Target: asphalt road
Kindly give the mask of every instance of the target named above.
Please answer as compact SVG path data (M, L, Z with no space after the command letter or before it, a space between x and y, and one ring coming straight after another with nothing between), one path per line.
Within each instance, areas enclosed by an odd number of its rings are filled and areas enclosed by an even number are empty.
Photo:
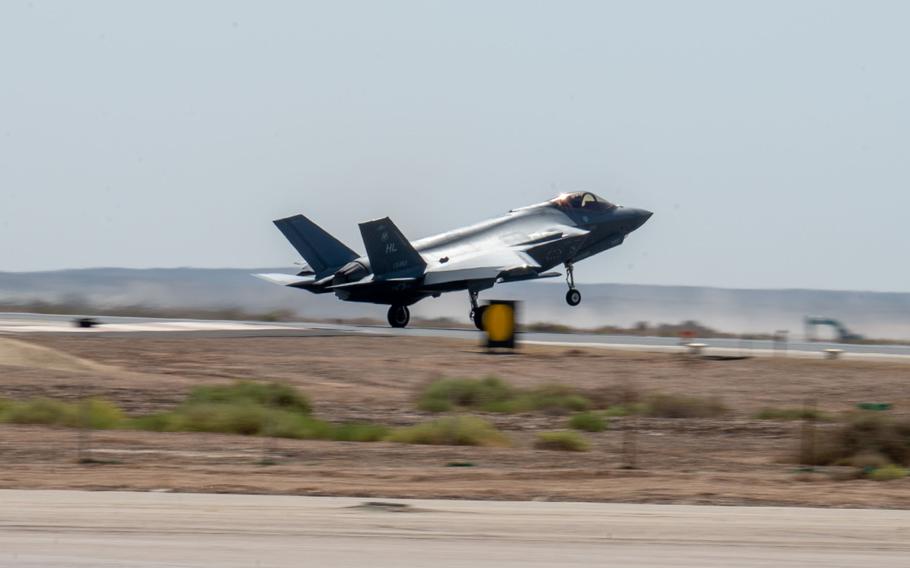
M357 334L453 338L477 340L480 333L472 329L438 329L418 328L394 329L384 326L372 326L310 322L254 322L97 316L102 325L92 330L77 330L81 333L159 333L185 332L215 334L230 332L236 334L252 333L274 335L283 333L297 335ZM524 343L550 345L622 349L644 351L682 351L678 339L669 337L649 337L591 334L523 333L520 338ZM803 357L821 357L825 349L834 348L843 350L846 358L869 359L910 359L910 345L865 345L791 341L786 346L787 355ZM63 315L0 313L0 332L20 333L41 332L45 333L78 332L72 325L73 316ZM781 354L781 346L769 341L729 339L702 339L697 341L707 345L706 353L721 355L748 355L757 356Z
M411 566L456 567L596 566L649 567L805 567L906 566L910 557L910 511L525 502L394 500L406 508L363 506L368 500L352 498L198 494L45 491L0 491L0 567L75 567L363 567L386 568Z

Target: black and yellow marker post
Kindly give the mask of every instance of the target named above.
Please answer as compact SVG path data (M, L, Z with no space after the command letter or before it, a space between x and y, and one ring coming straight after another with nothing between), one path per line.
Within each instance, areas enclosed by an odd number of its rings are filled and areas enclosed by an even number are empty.
M483 328L486 335L486 345L489 350L499 348L512 349L516 348L516 312L517 305L515 301L492 300L485 306L482 318Z

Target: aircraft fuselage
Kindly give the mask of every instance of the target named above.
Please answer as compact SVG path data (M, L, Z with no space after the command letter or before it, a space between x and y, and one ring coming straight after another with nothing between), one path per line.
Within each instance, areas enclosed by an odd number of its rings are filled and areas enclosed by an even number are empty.
M566 267L570 291L566 299L571 306L580 302L580 294L575 290L572 270L576 262L622 244L627 236L645 223L651 216L650 211L616 206L590 193L579 192L559 196L553 200L513 210L504 216L411 242L407 240L388 218L367 222L360 225L368 255L358 255L302 215L276 221L278 227L306 259L308 264L295 281L290 275L259 275L265 279L287 286L302 288L315 293L334 293L340 300L390 305L390 323L407 321L407 306L428 297L451 291L469 290L473 310L477 310L477 293L498 283L559 276L549 270L561 264ZM403 316L397 321L391 317L395 309Z

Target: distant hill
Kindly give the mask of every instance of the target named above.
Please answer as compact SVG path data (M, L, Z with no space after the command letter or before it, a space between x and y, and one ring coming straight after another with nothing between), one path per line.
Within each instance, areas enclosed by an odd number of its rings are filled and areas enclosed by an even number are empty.
M500 286L481 294L481 298L522 299L522 319L526 322L546 321L579 327L611 325L628 326L640 321L673 323L691 319L723 331L761 333L787 328L796 336L802 335L802 318L809 314L838 318L854 331L875 338L910 339L910 293L892 293L804 290L751 290L696 287L613 284L582 284L583 303L574 309L564 303L565 286L560 279L549 281L516 283ZM316 295L272 285L250 276L254 272L289 272L285 269L198 269L194 268L150 269L99 268L27 273L0 273L0 304L22 304L37 301L89 306L114 307L135 305L175 309L236 309L258 313L276 310L290 310L305 318L385 318L385 307L340 302L331 295ZM455 293L420 302L412 308L413 317L447 317L467 321L468 294Z

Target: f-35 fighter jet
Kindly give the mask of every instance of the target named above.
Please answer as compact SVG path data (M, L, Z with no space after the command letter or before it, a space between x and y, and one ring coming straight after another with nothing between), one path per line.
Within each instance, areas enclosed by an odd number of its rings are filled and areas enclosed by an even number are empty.
M478 328L482 328L483 307L478 305L478 293L499 283L561 276L551 270L561 263L565 268L568 287L566 302L575 307L582 301L574 281L574 266L576 262L622 244L628 235L643 225L652 215L650 211L617 206L589 192L574 192L560 195L549 201L512 210L506 215L473 225L415 241L408 241L388 217L359 224L366 251L365 257L352 250L304 216L298 215L273 221L306 262L297 274L256 274L266 281L315 293L333 293L341 300L389 305L388 322L392 327L405 327L410 321L409 306L427 297L437 297L446 292L468 290L471 308L470 317Z

